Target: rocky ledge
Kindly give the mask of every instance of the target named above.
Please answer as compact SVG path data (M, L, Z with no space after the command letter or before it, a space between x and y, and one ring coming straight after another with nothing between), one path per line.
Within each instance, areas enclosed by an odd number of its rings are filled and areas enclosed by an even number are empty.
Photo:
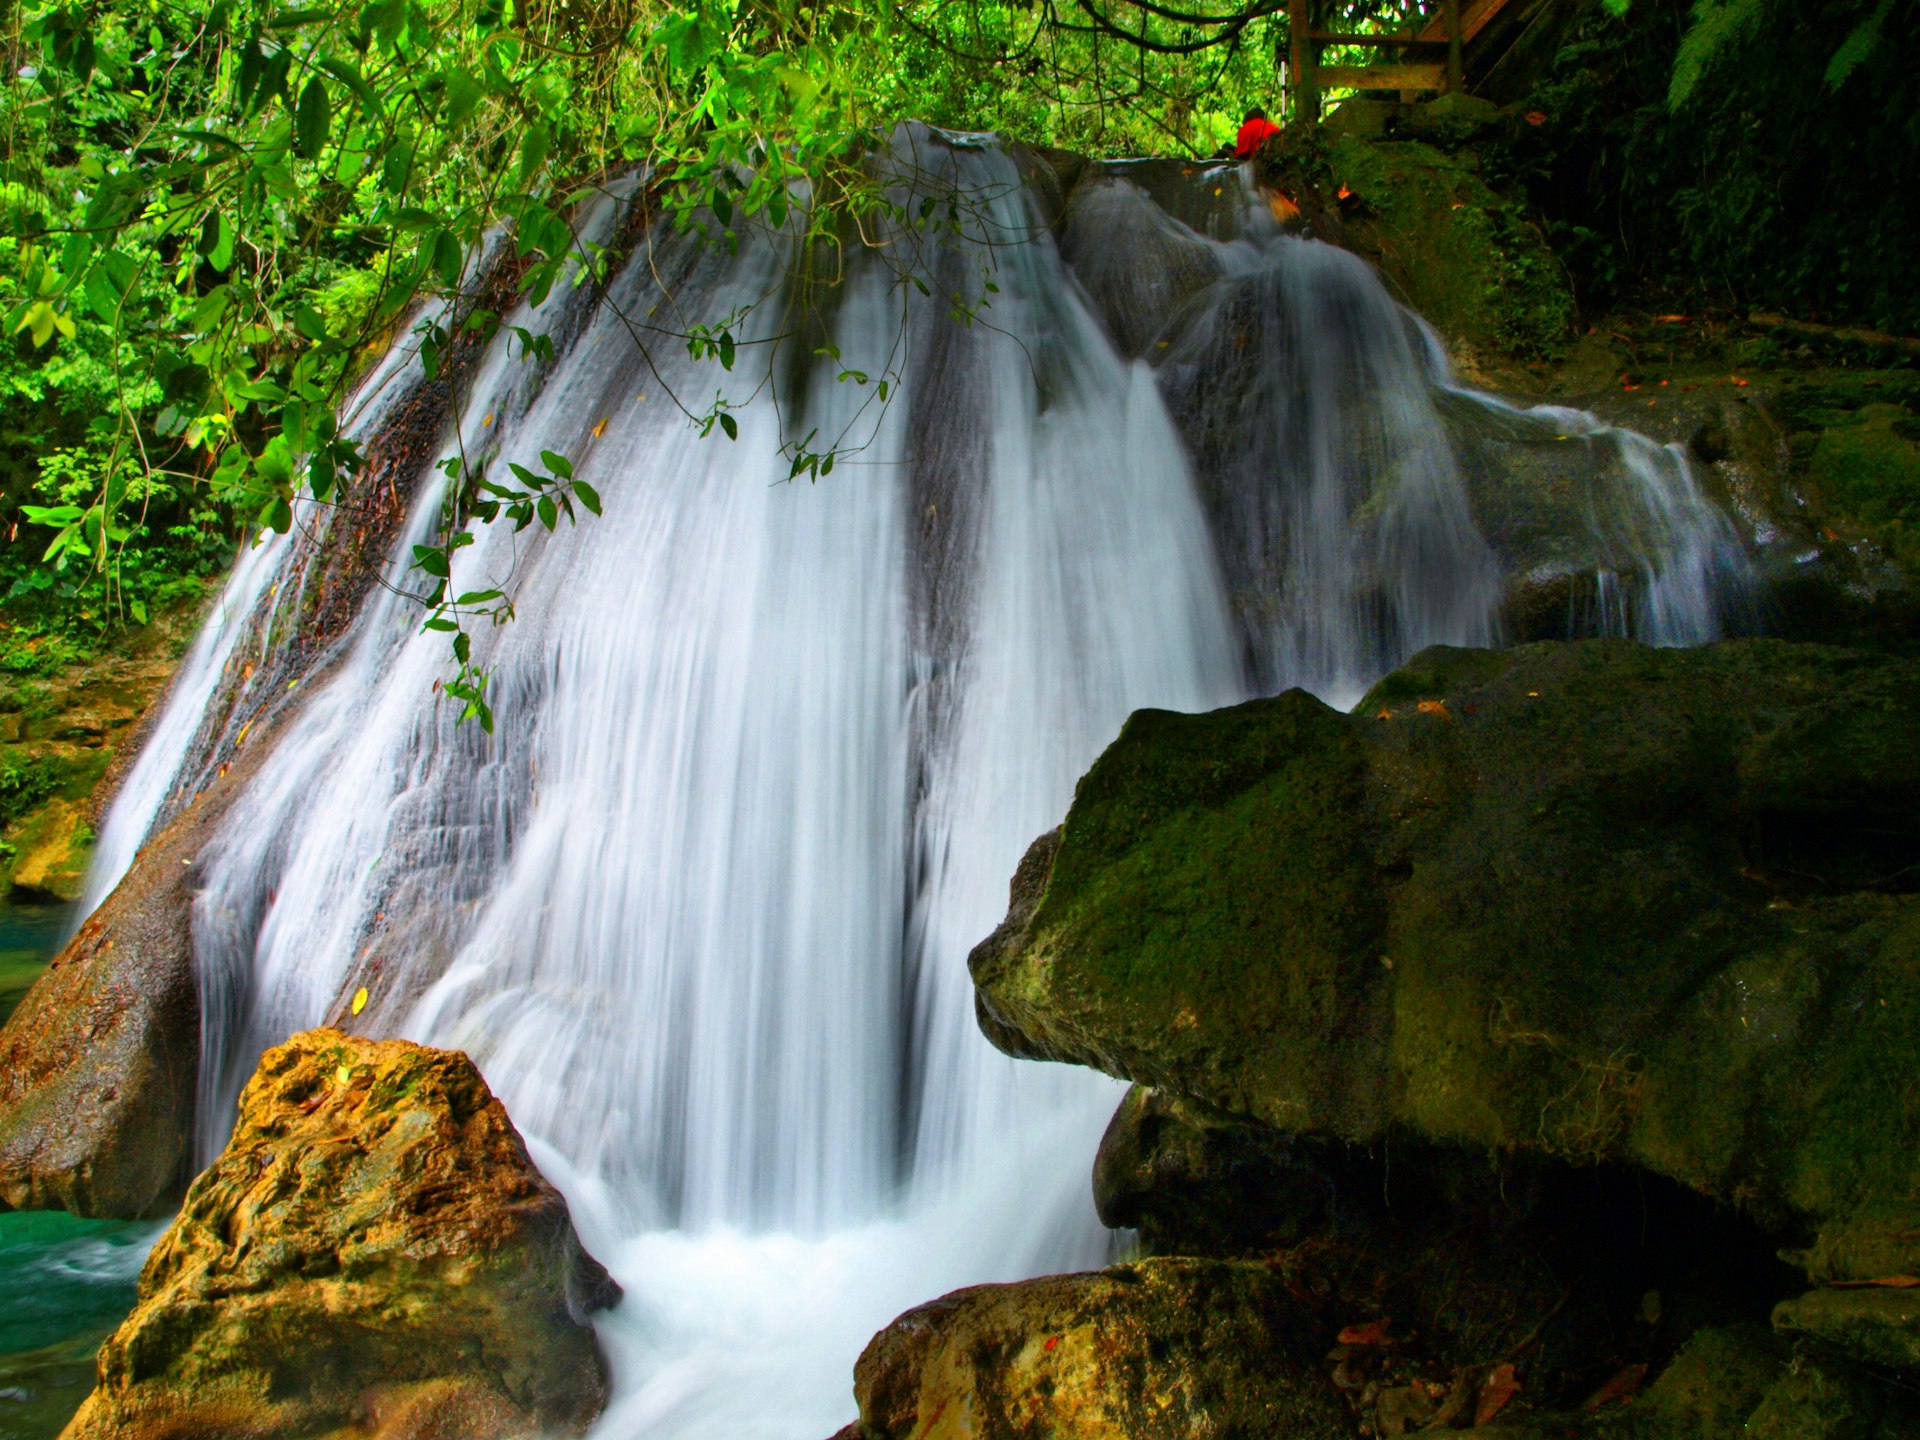
M1010 1054L1085 1064L1137 1082L1104 1141L1094 1177L1100 1214L1184 1275L1257 1263L1279 1279L1286 1343L1223 1327L1200 1361L1167 1349L1067 1368L1033 1345L1071 1294L1078 1323L1133 1331L1121 1272L966 1293L898 1320L860 1362L861 1435L1159 1434L1132 1396L1180 1396L1179 1378L1239 1365L1287 1395L1334 1401L1337 1419L1258 1424L1224 1405L1182 1411L1180 1434L1301 1436L1473 1429L1506 1436L1879 1437L1920 1434L1920 1289L1920 896L1920 667L1882 654L1748 640L1683 651L1597 640L1493 652L1430 649L1342 715L1300 691L1200 716L1139 712L1082 781L1063 827L1037 841L1016 874L1008 919L971 957L982 1029Z
M181 1213L144 1266L136 1310L100 1351L97 1386L65 1433L65 1440L152 1440L193 1435L474 1439L583 1431L604 1405L608 1378L587 1316L618 1300L618 1287L578 1242L565 1201L535 1168L503 1108L467 1057L399 1041L364 1041L325 1029L302 1033L266 1055L241 1097L239 1123L222 1157L192 1184Z

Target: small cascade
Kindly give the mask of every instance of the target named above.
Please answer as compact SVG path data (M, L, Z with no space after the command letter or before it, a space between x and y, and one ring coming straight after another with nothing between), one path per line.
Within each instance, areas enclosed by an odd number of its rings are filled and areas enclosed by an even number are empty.
M589 238L638 233L642 254L506 324L553 337L556 358L530 367L497 342L444 400L441 444L496 467L559 450L604 499L605 514L554 534L486 525L455 559L454 590L509 589L518 618L475 635L498 726L455 725L444 637L422 633L406 557L437 521L445 482L423 460L375 586L335 640L267 680L234 681L249 646L283 632L305 545L276 542L248 552L115 813L95 884L103 888L259 701L231 699L236 682L296 689L265 763L233 800L207 853L193 924L205 1019L202 1152L212 1154L261 1049L371 997L355 1028L466 1049L479 1063L629 1297L602 1325L619 1381L601 1435L814 1437L846 1422L850 1364L868 1335L903 1308L962 1284L1100 1262L1108 1245L1087 1201L1087 1167L1119 1087L1091 1073L1006 1059L976 1031L965 953L999 921L1023 849L1066 811L1076 781L1134 708L1203 709L1300 683L1341 704L1422 644L1497 642L1519 555L1484 527L1490 496L1538 449L1593 476L1579 546L1617 556L1603 617L1660 641L1712 634L1731 554L1678 456L1569 412L1521 411L1452 386L1431 336L1351 256L1216 214L1204 236L1123 178L1094 179L1058 213L998 141L903 126L884 164L900 216L930 200L951 224L896 224L826 298L806 283L796 230L744 236L736 253L629 219L617 193L582 218ZM742 312L733 372L650 330L652 316L704 321ZM1137 283L1088 242L1140 222L1166 269ZM403 354L374 379L371 437L426 393ZM682 410L719 392L732 405L739 438L699 437ZM842 447L829 474L795 480L784 447L811 437Z

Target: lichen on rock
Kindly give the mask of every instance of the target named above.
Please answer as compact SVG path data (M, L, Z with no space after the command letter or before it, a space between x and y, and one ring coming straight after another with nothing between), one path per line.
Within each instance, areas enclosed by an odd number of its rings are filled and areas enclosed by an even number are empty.
M1345 716L1298 692L1201 716L1138 713L1083 780L1059 838L1030 861L1008 920L971 958L987 1034L1012 1053L1090 1064L1292 1132L1371 1144L1391 1131L1429 1144L1640 1166L1744 1210L1801 1247L1800 1262L1815 1280L1911 1272L1920 1262L1912 1197L1920 1172L1906 1092L1920 1059L1920 907L1911 894L1920 854L1920 754L1912 744L1920 671L1908 662L1820 647L1748 640L1684 652L1602 641L1495 652L1425 651Z
M861 1419L842 1434L854 1440L1009 1440L1071 1435L1080 1440L1268 1440L1344 1440L1350 1433L1345 1414L1314 1370L1322 1348L1318 1324L1270 1266L1256 1262L1169 1258L1098 1271L964 1289L906 1313L873 1338L857 1364L854 1383Z
M325 1029L307 1032L268 1052L241 1097L239 1122L225 1152L190 1188L181 1214L147 1259L135 1311L101 1350L97 1386L65 1434L69 1440L156 1440L162 1436L499 1437L583 1430L605 1404L608 1378L587 1316L618 1299L618 1287L578 1242L564 1198L538 1173L502 1107L466 1056L398 1041L366 1041Z

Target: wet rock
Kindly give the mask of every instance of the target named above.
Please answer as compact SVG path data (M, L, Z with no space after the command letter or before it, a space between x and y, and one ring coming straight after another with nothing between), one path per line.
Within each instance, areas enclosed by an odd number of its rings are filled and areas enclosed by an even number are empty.
M0 1030L0 1205L13 1209L66 1209L85 1217L132 1218L161 1211L180 1195L188 1180L199 1057L199 1002L194 978L190 918L197 877L194 861L238 785L229 780L207 793L144 849L127 876L38 978Z
M579 1243L564 1200L534 1166L502 1107L466 1056L398 1041L368 1041L316 1029L267 1053L241 1098L239 1123L222 1157L193 1183L179 1217L147 1260L134 1313L101 1350L97 1386L66 1433L68 1440L226 1434L257 1436L489 1437L583 1430L604 1405L608 1381L587 1316L617 1299L618 1288Z
M854 1372L861 1440L1013 1440L1017 1437L1072 1435L1082 1440L1153 1440L1192 1436L1331 1440L1351 1434L1344 1411L1316 1369L1325 1340L1319 1325L1267 1266L1256 1263L1165 1258L1093 1272L964 1289L903 1315L873 1338Z
M1221 276L1221 264L1214 249L1165 211L1129 180L1097 175L1082 181L1070 195L1061 229L1060 249L1121 353L1130 357L1145 354L1182 304ZM1229 172L1220 179L1239 193L1239 177Z
M1171 1093L1136 1087L1124 1099L1104 1135L1095 1162L1093 1182L1096 1211L1109 1228L1138 1228L1143 1245L1154 1254L1226 1254L1292 1243L1325 1218L1330 1198L1330 1180L1281 1133Z
M1323 176L1314 164L1297 165L1273 177L1312 214L1338 215L1339 225L1324 235L1372 261L1395 294L1456 344L1503 354L1526 356L1561 353L1571 339L1575 308L1566 273L1521 205L1491 190L1465 154L1451 154L1419 141L1372 141L1354 136L1337 136L1328 148ZM1456 115L1436 124L1467 124Z
M1814 1277L1871 1277L1920 1269L1913 1191L1920 1172L1908 1086L1920 1059L1920 755L1911 743L1920 669L1898 660L1819 647L1748 640L1683 652L1617 642L1423 653L1344 716L1299 691L1198 717L1140 711L1082 781L1065 826L1024 861L1007 921L971 957L983 1029L1010 1053L1083 1063L1296 1133L1371 1144L1389 1133L1440 1146L1639 1166L1747 1211L1791 1244Z

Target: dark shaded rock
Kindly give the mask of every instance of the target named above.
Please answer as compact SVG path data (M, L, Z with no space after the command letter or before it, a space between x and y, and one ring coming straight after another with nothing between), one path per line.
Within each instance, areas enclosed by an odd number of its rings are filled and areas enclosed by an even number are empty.
M1138 1228L1143 1245L1154 1254L1227 1254L1288 1244L1328 1217L1331 1181L1311 1160L1295 1153L1295 1142L1278 1131L1170 1093L1135 1086L1115 1112L1094 1161L1094 1202L1102 1222L1113 1228Z
M1920 1295L1910 1288L1822 1288L1777 1306L1773 1324L1784 1332L1808 1335L1873 1363L1909 1370L1920 1370Z
M1920 1135L1907 1094L1920 1057L1920 836L1920 670L1862 653L1745 640L1684 652L1606 641L1495 652L1426 651L1344 716L1297 692L1200 717L1138 712L1081 783L1065 826L1024 861L1008 919L971 957L984 1029L1011 1053L1085 1063L1295 1132L1366 1144L1393 1131L1433 1145L1635 1165L1748 1211L1785 1239L1810 1239L1798 1260L1814 1277L1884 1275L1920 1268L1914 1201Z
M180 1215L146 1262L135 1311L100 1351L97 1386L65 1434L72 1440L200 1435L288 1436L487 1437L585 1429L605 1403L607 1380L587 1315L618 1300L618 1288L578 1242L564 1198L538 1173L502 1107L465 1055L316 1029L267 1053L242 1096L240 1120L224 1155L192 1185Z
M857 1363L855 1378L861 1440L1010 1440L1070 1434L1082 1440L1146 1440L1203 1435L1220 1440L1343 1440L1351 1433L1344 1412L1316 1367L1326 1343L1320 1324L1289 1292L1272 1268L1256 1263L1164 1258L1087 1273L964 1289L902 1315L874 1338Z
M14 1209L66 1209L86 1217L133 1218L161 1211L177 1199L188 1181L199 1058L199 1003L193 971L190 913L197 882L196 857L267 745L257 736L230 778L219 780L142 850L126 877L39 977L0 1030L0 1205Z

